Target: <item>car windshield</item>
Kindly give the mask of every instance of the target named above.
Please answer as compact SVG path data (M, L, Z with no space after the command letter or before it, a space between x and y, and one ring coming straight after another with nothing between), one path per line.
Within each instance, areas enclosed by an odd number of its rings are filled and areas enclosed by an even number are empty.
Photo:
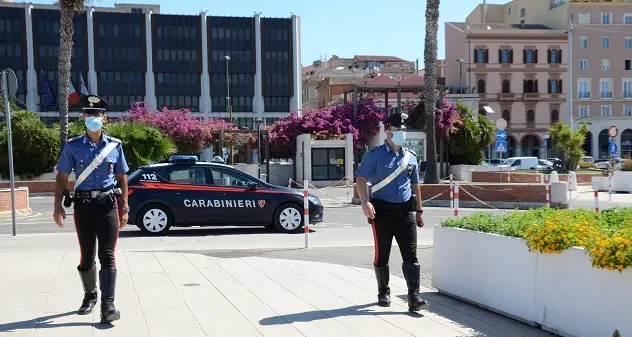
M508 159L502 162L502 165L509 165L509 166L513 164L515 161L515 159L511 158L512 159Z

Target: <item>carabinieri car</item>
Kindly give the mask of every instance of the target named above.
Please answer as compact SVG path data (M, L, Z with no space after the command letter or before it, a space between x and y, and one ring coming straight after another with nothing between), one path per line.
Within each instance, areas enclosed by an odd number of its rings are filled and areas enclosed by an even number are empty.
M158 235L166 233L170 227L211 226L232 226L236 225L274 227L280 232L293 233L301 231L304 226L304 199L302 191L270 184L225 164L219 156L211 162L198 161L197 156L177 155L171 157L168 163L159 163L141 167L128 177L129 193L129 224L137 225L145 234ZM323 205L316 196L309 194L309 224L323 222Z

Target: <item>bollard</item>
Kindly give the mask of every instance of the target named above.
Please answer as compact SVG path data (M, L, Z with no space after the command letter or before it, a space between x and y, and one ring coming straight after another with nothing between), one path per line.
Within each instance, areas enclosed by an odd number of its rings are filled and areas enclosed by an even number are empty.
M457 217L459 216L459 183L455 183L454 188L454 216Z
M612 186L611 181L612 173L609 173L608 179L608 183L609 187L608 186L609 194L609 201L612 201Z
M550 186L550 178L545 178L546 199L546 203L547 207L551 207L551 203Z
M347 198L347 202L351 201L350 200L350 180L351 179L347 178L346 188Z
M451 173L450 178L450 191L449 189L450 195L450 208L453 209L454 209L454 186L453 177Z
M308 180L304 180L304 188L303 192L304 196L304 219L305 239L305 248L309 248L309 207Z
M288 188L291 188L292 186L292 178L289 178L288 184Z
M595 212L598 213L599 211L598 194L599 193L598 190L594 190L594 204Z

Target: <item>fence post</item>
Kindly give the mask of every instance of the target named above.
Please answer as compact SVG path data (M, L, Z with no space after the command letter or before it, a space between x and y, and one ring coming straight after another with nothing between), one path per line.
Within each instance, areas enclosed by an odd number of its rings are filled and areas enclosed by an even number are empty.
M599 201L598 190L594 190L594 204L595 212L598 213L599 211Z
M449 191L450 195L450 208L453 209L454 207L454 186L453 177L451 173L450 175L450 187Z
M289 178L288 183L288 188L291 188L292 184L292 178Z
M608 178L608 182L609 188L608 186L609 194L609 201L612 201L611 196L612 198L612 186L611 181L612 173L609 172Z
M544 177L543 175L544 182L545 180L546 198L546 203L547 207L551 207L551 203L550 186L550 176L549 176Z
M305 248L309 248L309 207L308 180L304 180L303 190L304 200L304 220L305 240Z
M454 184L454 216L457 217L459 216L459 184L458 182Z

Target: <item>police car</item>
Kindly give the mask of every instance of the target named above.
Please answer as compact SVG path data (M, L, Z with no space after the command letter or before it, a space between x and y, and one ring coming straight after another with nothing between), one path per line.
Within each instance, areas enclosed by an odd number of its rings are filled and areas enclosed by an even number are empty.
M270 184L225 164L219 156L210 162L198 161L198 156L178 155L170 158L169 162L149 165L139 168L128 177L129 193L129 224L137 225L144 233L154 235L165 234L171 227L239 225L273 227L284 233L295 233L301 231L304 226L304 199L302 191ZM323 206L317 197L309 194L309 224L323 222Z

